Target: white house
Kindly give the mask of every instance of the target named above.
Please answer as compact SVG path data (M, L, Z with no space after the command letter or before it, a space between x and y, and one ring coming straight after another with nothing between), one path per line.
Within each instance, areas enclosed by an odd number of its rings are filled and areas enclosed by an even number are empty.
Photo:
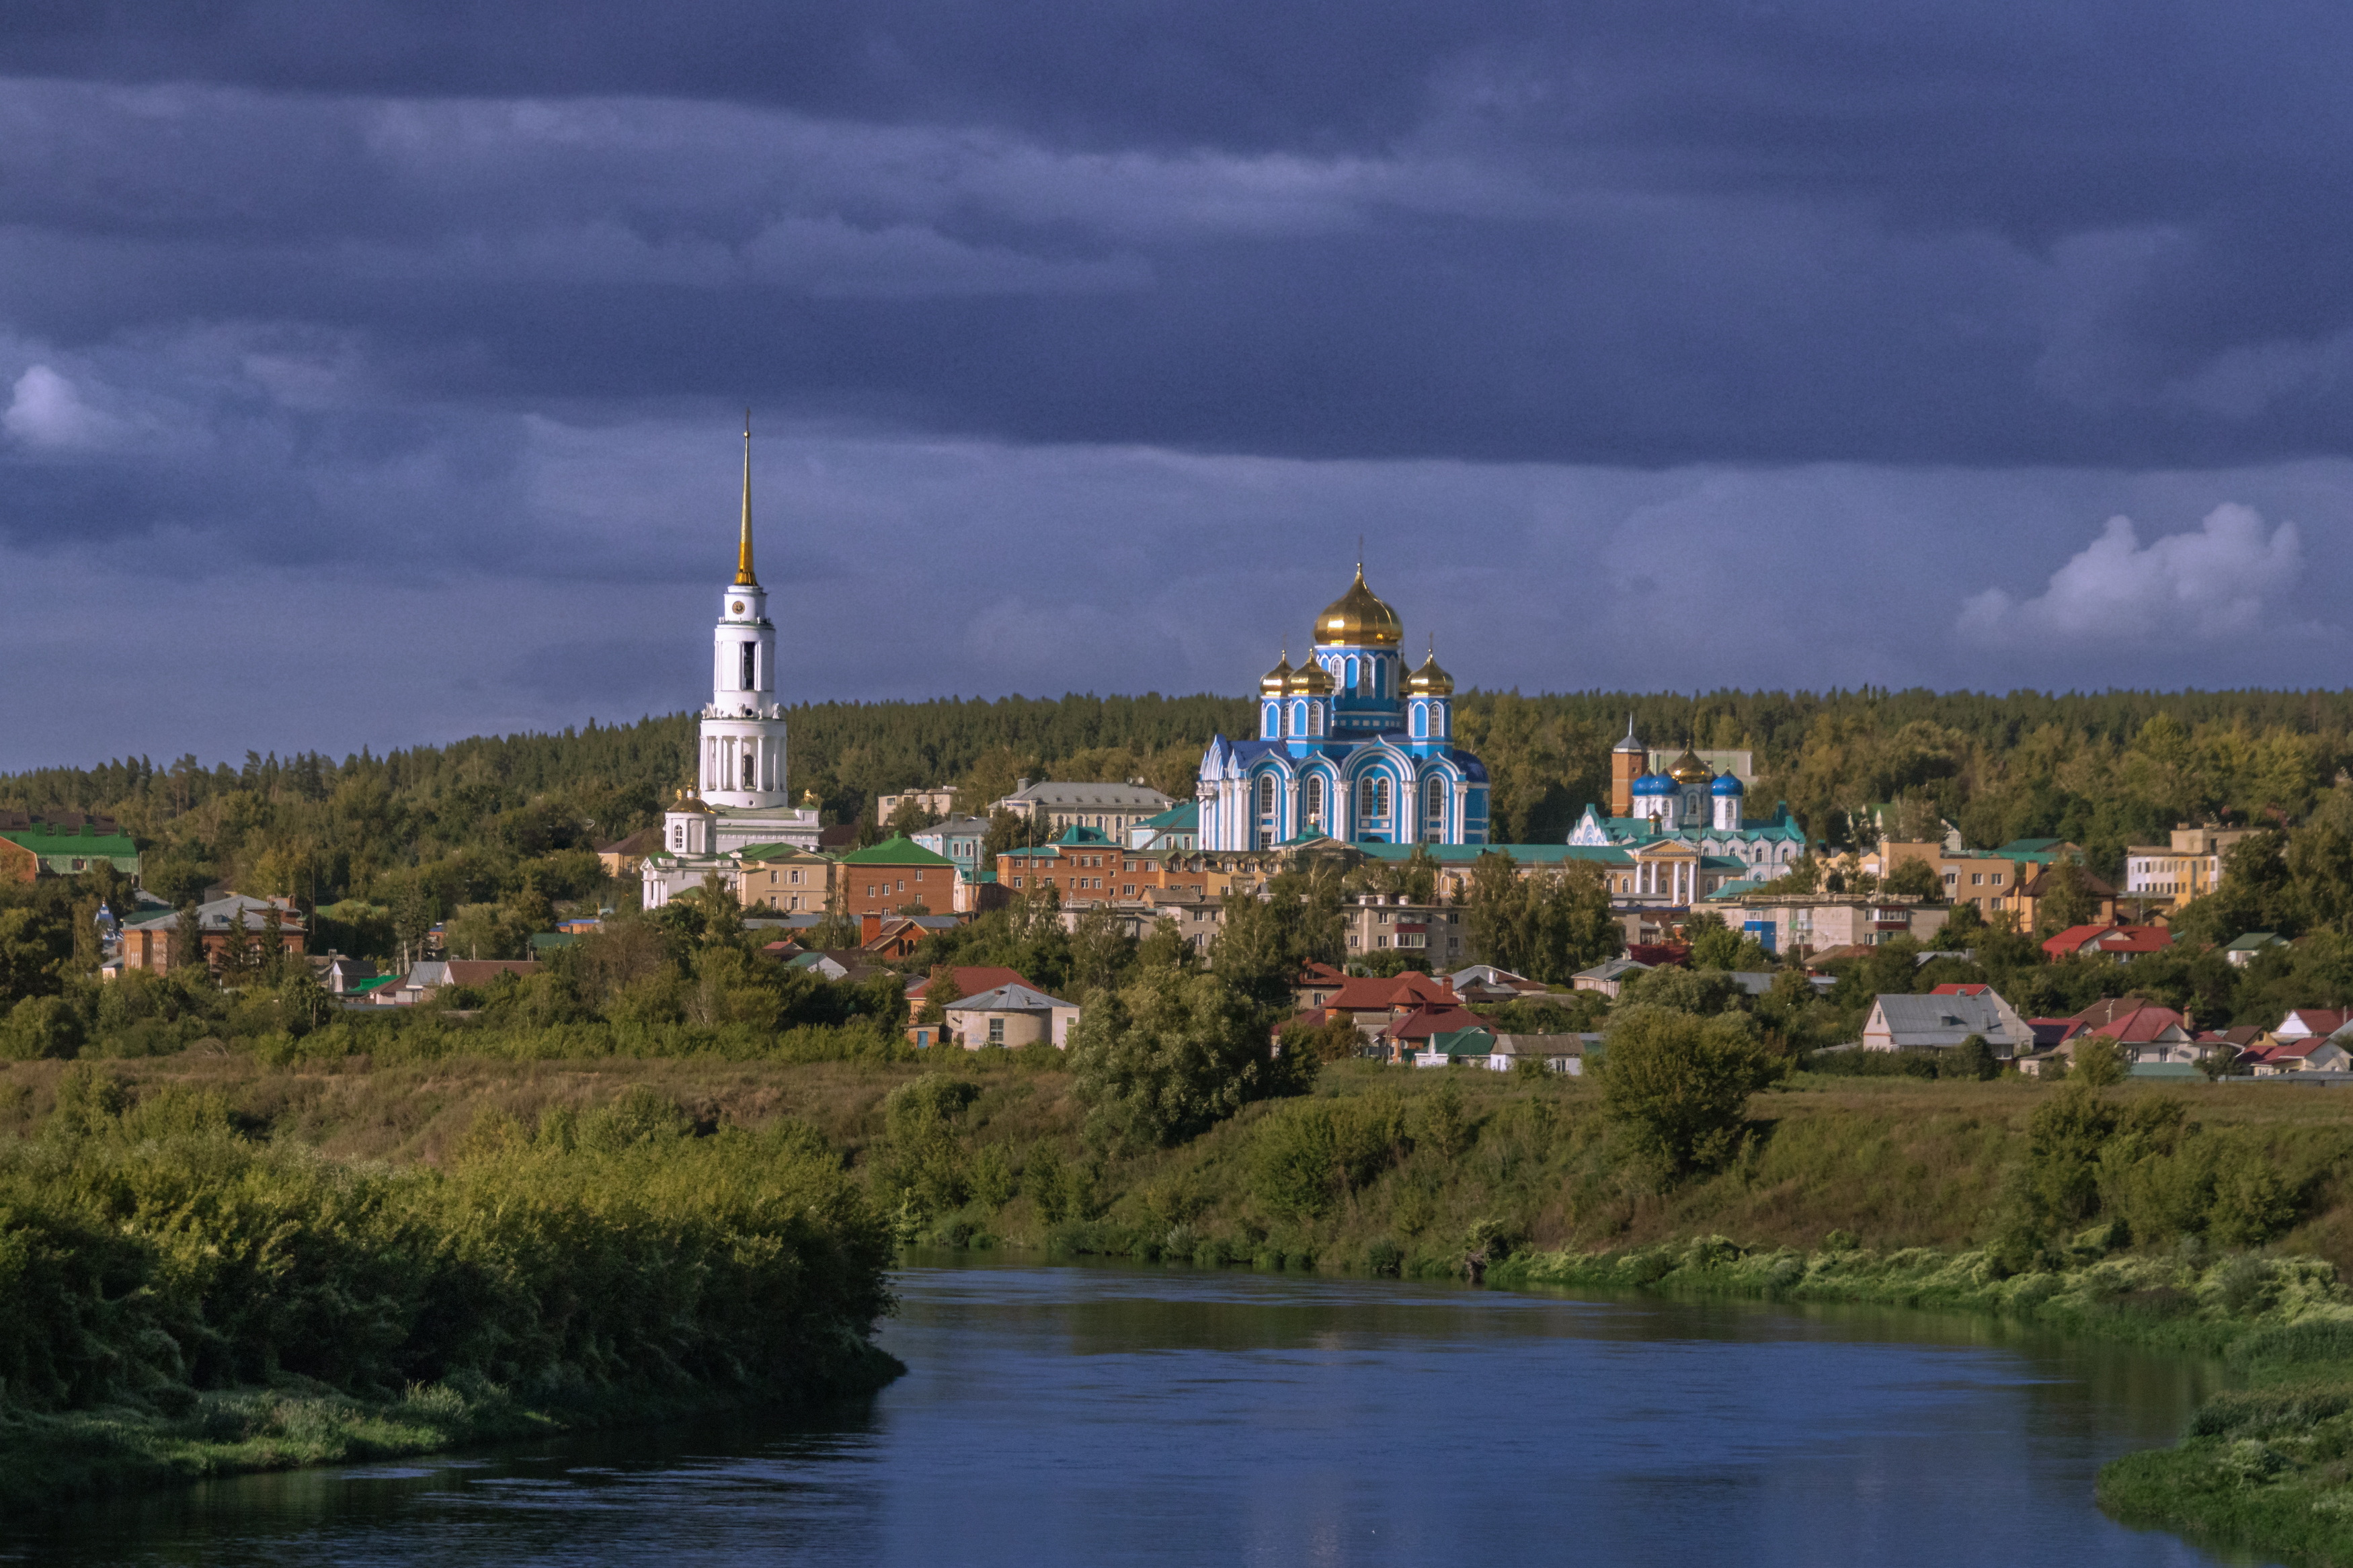
M1066 1049L1070 1031L1081 1016L1080 1007L1022 984L1009 984L948 1005L944 1009L947 1037L969 1050L988 1047L1014 1047L1044 1041Z
M1572 1034L1552 1035L1498 1035L1486 1064L1492 1070L1509 1071L1523 1060L1541 1060L1550 1071L1582 1077L1586 1053L1599 1044L1599 1034Z
M1972 1035L1982 1037L1997 1057L2010 1058L2034 1049L2033 1033L2008 1003L1989 990L1978 994L1884 994L1876 996L1860 1041L1864 1049L1888 1051L1914 1048L1947 1048L1959 1047Z

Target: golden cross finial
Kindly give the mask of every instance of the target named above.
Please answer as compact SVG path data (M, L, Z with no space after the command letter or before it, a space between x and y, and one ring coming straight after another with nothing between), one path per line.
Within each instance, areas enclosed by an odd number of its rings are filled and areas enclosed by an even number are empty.
M758 586L754 573L752 536L751 474L749 451L750 433L750 409L745 410L742 514L738 570L735 581L736 585Z

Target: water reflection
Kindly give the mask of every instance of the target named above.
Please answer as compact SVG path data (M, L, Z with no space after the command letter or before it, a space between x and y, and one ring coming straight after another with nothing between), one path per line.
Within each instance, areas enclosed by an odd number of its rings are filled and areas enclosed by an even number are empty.
M2125 1531L2091 1506L2092 1472L2116 1452L2172 1440L2212 1375L2198 1364L2026 1335L1982 1320L1891 1312L1560 1297L1239 1271L1016 1266L951 1257L912 1258L888 1343L914 1370L874 1400L793 1418L744 1417L569 1438L486 1455L237 1479L77 1515L34 1535L0 1533L0 1555L37 1563L376 1565L859 1563L1419 1564L1492 1560L1594 1565L2183 1564L2215 1561L2168 1537Z

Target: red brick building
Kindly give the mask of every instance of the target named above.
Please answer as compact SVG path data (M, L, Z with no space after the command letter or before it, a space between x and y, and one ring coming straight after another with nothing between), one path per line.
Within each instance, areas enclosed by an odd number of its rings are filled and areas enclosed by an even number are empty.
M954 911L958 871L954 862L900 836L884 842L839 856L833 870L833 908L853 918L911 912L946 914Z

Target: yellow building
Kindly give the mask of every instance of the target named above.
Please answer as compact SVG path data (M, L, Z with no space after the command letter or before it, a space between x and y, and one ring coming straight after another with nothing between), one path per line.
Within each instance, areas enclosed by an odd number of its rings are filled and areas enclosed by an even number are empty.
M2168 899L2178 907L2212 890L2221 879L2224 860L2230 848L2261 829L2249 827L2228 828L2183 825L2172 830L2168 846L2130 846L2126 852L2126 896L2153 900Z

